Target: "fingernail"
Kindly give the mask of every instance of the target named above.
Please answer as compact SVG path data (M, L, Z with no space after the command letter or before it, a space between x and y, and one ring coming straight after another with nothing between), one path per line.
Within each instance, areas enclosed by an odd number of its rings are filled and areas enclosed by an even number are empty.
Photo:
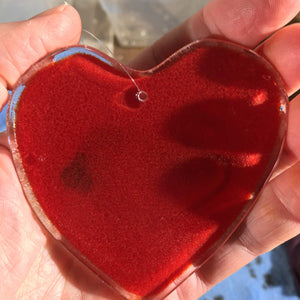
M68 4L65 0L65 3L56 7L52 8L41 13L33 17L34 18L38 18L48 16L54 14L58 12L62 12L64 11L66 7L70 6L70 4Z

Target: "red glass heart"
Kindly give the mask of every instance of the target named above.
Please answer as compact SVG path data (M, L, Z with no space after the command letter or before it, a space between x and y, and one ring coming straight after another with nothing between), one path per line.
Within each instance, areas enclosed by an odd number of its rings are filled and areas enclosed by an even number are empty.
M136 88L114 60L94 50L81 47L63 49L46 57L33 66L19 82L10 99L8 130L14 160L26 197L44 226L74 254L121 294L129 299L147 297L162 298L174 288L172 281L181 282L214 253L233 232L249 211L270 175L282 148L287 122L287 97L278 74L266 60L253 52L233 44L207 39L188 45L154 69L146 71L129 70L141 89L148 93L148 101L140 103L135 96Z

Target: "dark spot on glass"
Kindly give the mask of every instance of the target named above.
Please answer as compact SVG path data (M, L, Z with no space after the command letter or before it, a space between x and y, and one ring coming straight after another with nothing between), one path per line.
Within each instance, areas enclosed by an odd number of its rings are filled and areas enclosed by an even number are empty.
M217 300L224 300L224 297L221 295L217 295L219 296L216 296L212 299Z
M61 174L61 178L65 186L73 190L84 193L90 191L92 187L92 180L90 171L87 164L87 159L85 154L83 153L77 153L74 158L64 169Z
M264 280L266 285L270 287L271 286L275 286L275 283L273 278L272 275L267 273L267 274L264 275Z
M260 256L256 258L255 261L256 264L259 265L262 263L262 258Z
M249 271L250 277L256 279L254 278L258 278L257 277L253 268L250 268Z

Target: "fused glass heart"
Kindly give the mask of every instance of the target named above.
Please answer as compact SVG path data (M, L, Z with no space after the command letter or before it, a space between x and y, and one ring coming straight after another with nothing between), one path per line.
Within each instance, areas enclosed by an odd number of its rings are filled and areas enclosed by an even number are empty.
M149 95L147 101L141 103L136 96L136 88L126 74L114 60L95 50L80 46L60 50L40 60L21 78L10 99L8 130L14 161L25 195L42 224L76 256L127 299L162 298L204 262L226 241L250 210L267 180L280 154L286 131L287 117L287 99L282 82L271 64L254 52L230 43L206 39L186 46L155 68L147 71L129 70L139 87Z

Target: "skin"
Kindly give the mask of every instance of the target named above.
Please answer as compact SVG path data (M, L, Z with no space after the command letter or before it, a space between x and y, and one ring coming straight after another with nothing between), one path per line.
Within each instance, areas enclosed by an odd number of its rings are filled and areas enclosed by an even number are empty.
M13 165L5 133L0 135L0 293L6 299L122 299L109 289L93 274L73 258L39 226L24 197ZM269 60L279 71L285 83L288 95L292 94L300 88L300 23L280 29L300 11L300 0L213 0L203 9L147 49L131 63L134 68L144 69L152 67L166 58L173 52L185 44L197 39L214 36L233 41L254 49ZM270 181L266 186L256 205L238 229L221 249L167 298L169 300L195 300L209 289L260 255L281 244L300 233L300 95L291 101L287 138L282 157ZM74 44L79 41L81 30L80 18L73 8L66 5L48 11L30 20L23 22L0 24L0 109L8 100L7 88L12 89L17 80L30 65L48 53L58 48ZM270 34L274 35L265 40Z

